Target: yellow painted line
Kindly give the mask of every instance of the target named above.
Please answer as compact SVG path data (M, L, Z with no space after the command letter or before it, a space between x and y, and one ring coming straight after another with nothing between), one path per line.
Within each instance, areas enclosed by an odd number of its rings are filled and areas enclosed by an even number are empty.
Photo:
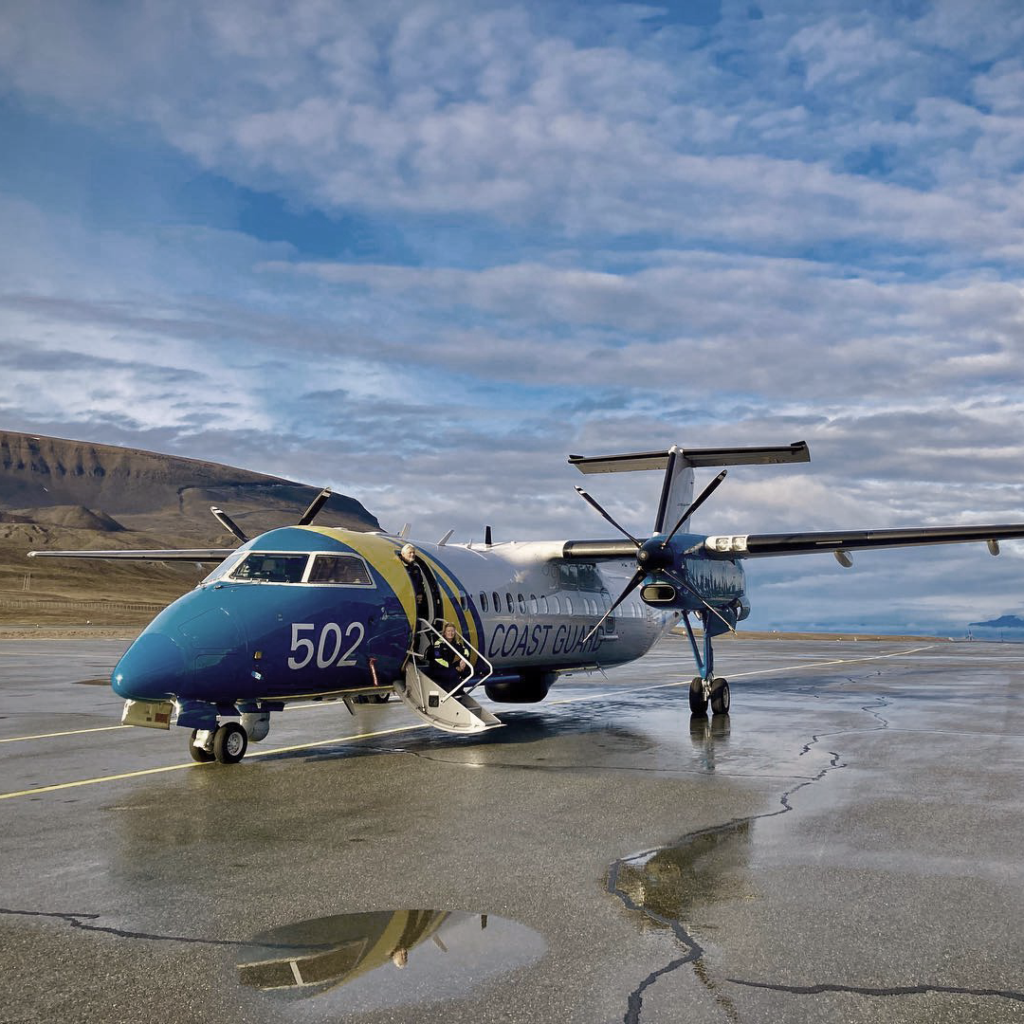
M116 725L104 727L96 727L14 737L0 739L0 744L54 738L99 732L128 729L133 727L125 725ZM335 699L324 703L318 702L289 705L284 709L288 711L335 706ZM339 698L336 703L341 703Z
M20 791L0 794L0 801L51 792L192 768L204 768L210 765L191 762L106 776ZM424 723L368 733L363 733L254 752L250 759L378 737L431 728ZM797 664L733 674L732 678L763 675L779 672L890 659L930 649L936 645L929 645L888 654L851 659L835 659L819 662ZM616 696L622 697L640 691L689 685L689 679L626 689L618 689L607 693L581 695L549 702L549 705L561 705ZM115 726L108 729L129 728L124 726Z
M113 782L133 778L170 772L190 768L205 768L216 762L200 763L190 761L185 763L81 780L7 793L0 793L0 801L71 789L90 785ZM340 737L257 752L249 756L253 759L278 754L348 742L398 733L428 728L427 724L399 727L392 729Z
M116 726L98 727L43 734L38 734L16 737L0 739L0 744L7 743L36 740L91 733L126 729L132 727L124 725L114 725Z
M890 659L931 649L936 645L928 645L888 654L849 659L834 659L826 661L809 663L805 662L767 669L758 669L740 673L730 673L728 679L743 678L796 670ZM688 686L693 676L678 681L617 690L547 702L548 706L566 704L615 696L625 696L632 693L655 689Z

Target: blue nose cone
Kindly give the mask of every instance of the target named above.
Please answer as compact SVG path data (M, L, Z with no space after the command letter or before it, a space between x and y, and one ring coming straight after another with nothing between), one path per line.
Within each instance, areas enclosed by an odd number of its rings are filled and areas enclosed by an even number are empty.
M161 700L170 699L182 692L189 671L185 652L177 643L165 634L157 632L144 632L128 649L117 664L112 675L111 684L115 692L123 698L141 700Z

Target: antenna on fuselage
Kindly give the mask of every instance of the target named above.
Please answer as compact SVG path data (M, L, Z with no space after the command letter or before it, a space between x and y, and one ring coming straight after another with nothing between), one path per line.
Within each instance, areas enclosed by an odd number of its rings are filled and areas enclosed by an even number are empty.
M492 528L488 524L485 528L485 538L484 542L486 547L492 546Z

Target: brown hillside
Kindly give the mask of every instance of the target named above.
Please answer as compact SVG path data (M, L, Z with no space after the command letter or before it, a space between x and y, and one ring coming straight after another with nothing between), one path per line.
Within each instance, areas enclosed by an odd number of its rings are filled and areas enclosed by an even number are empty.
M234 547L238 543L209 512L210 505L222 507L249 536L297 521L320 488L213 463L125 448L10 432L0 432L0 624L69 623L144 624L163 606L193 586L213 567L168 563L124 563L86 560L26 559L28 550L119 548ZM317 517L317 524L364 530L379 529L376 519L355 499L335 493Z

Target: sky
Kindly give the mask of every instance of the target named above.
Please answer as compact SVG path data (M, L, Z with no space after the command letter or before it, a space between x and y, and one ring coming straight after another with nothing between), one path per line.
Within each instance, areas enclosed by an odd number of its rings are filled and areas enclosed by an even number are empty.
M655 473L581 478L565 457L668 448L809 442L809 466L737 467L693 522L704 533L741 533L1024 522L1024 7L1017 1L696 0L658 5L588 2L249 0L6 0L0 25L0 427L208 459L337 489L358 498L391 530L409 521L413 537L479 540L490 523L496 539L595 538L610 530L572 491L582 483L634 534L651 530L659 485ZM938 628L962 634L967 622L1023 610L1021 545L1007 544L997 560L980 545L857 554L853 570L824 555L747 562L753 628Z

